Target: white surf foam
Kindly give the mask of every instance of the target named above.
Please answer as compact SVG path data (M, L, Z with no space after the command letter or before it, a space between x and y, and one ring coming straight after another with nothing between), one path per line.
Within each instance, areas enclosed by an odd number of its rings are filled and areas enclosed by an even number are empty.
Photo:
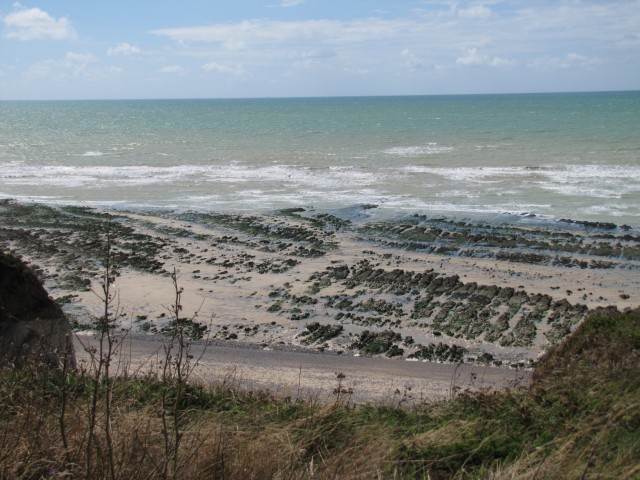
M352 186L364 186L374 184L380 181L381 176L371 171L349 167L327 168L313 168L290 165L251 166L238 164L216 165L181 165L165 167L137 166L63 166L59 165L37 166L11 162L0 165L0 178L5 183L16 185L42 185L66 187L95 186L115 184L120 185L139 186L177 182L192 182L196 184L209 182L234 183L259 182L260 183L287 184L291 186L312 186L330 188Z
M76 156L85 157L100 157L105 156L110 154L100 151L87 151L85 152Z
M453 150L454 147L440 146L436 143L429 143L425 145L413 146L402 146L394 147L384 150L383 153L403 157L407 157L438 154L445 153Z

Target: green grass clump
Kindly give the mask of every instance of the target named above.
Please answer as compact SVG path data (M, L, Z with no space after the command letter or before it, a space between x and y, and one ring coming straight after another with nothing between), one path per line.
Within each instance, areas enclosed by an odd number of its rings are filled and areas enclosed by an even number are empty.
M640 309L623 313L603 309L587 319L573 335L542 358L529 386L503 390L459 391L454 386L451 400L408 406L409 388L394 404L354 406L342 389L333 403L322 405L312 399L278 398L266 392L245 390L228 381L207 386L187 384L178 408L182 437L174 478L277 479L329 478L350 479L390 478L471 479L564 479L603 478L627 479L640 478ZM39 368L0 371L0 478L85 478L87 417L92 381L81 373L63 373ZM151 375L140 378L114 377L111 397L116 478L162 478L162 425L157 414L162 398L172 398L173 384ZM103 434L98 428L93 478L110 478L105 466ZM65 392L66 450L60 440L61 392Z

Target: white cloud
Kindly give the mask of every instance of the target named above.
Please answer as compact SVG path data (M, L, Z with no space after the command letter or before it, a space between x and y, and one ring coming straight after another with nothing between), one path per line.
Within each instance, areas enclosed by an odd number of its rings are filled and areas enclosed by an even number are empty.
M527 66L537 69L544 70L550 70L576 68L580 67L585 68L592 67L601 63L600 59L593 57L589 57L575 53L569 53L563 57L549 56L535 59L527 64Z
M498 57L494 57L490 62L489 65L493 67L497 67L513 65L517 62L515 60L511 60Z
M483 5L475 5L465 9L460 9L457 11L459 16L464 18L477 19L485 19L491 17L492 11L488 8Z
M184 75L186 74L190 71L178 65L170 65L172 66L167 66L162 68L158 70L160 73L164 73L173 74Z
M311 59L305 59L307 60L302 60L295 62L292 66L293 68L300 69L310 69L318 67L322 64L321 63L315 60Z
M313 50L303 51L299 53L292 53L290 56L299 58L292 64L293 68L308 69L320 67L329 63L330 61L338 56L336 52L332 50L325 49L321 50Z
M45 60L47 61L40 62L30 66L25 72L25 76L30 79L45 78L50 76L54 68L55 62L52 60Z
M623 34L621 38L616 42L618 46L625 47L634 47L640 45L640 35L629 33Z
M77 76L85 75L90 73L86 71L88 65L96 61L96 57L89 53L81 53L67 52L63 66L71 71L72 75Z
M135 46L131 45L127 43L121 43L114 47L110 47L106 53L110 56L120 55L129 56L133 56L141 54L141 49Z
M602 62L599 58L589 57L580 54L574 53L569 53L566 58L572 64L576 66L587 66L587 67L596 65Z
M471 48L467 50L466 55L456 58L456 64L462 66L486 66L497 67L515 64L515 61L497 57L492 57L486 54L480 53L477 48Z
M292 51L297 48L309 49L330 46L355 52L364 45L372 58L386 53L388 60L399 51L409 49L418 57L425 57L424 52L428 49L434 63L444 63L460 56L460 65L473 64L479 60L471 58L465 64L465 55L457 54L461 48L472 46L477 48L500 46L501 56L483 60L483 64L498 66L509 64L513 58L524 55L541 57L560 47L567 51L575 51L577 45L611 45L624 39L628 42L635 41L640 14L617 2L608 6L569 2L546 2L532 9L526 3L488 0L482 2L458 2L461 6L452 6L448 1L428 2L432 7L414 11L409 15L390 18L386 16L353 18L349 20L323 19L283 21L253 19L240 22L158 29L149 32L154 35L167 37L179 43L186 50L190 48L190 43L209 43L228 51L241 52L286 48ZM362 52L354 55L362 58Z
M346 67L342 70L348 75L353 76L366 75L370 73L371 72L367 69L363 68L358 68Z
M87 64L93 62L97 60L95 56L89 53L83 53L67 52L65 59L68 63L73 64Z
M527 76L531 68L566 68L570 65L595 69L598 63L612 65L633 64L626 71L637 71L639 38L637 28L640 21L640 9L630 8L631 2L640 6L640 0L549 0L532 6L531 2L499 0L421 0L419 8L398 7L389 12L376 12L369 6L370 17L332 18L325 17L303 20L250 19L231 23L198 24L194 25L176 23L174 28L155 29L148 33L176 42L166 53L201 59L191 69L230 75L251 73L256 82L238 82L237 87L262 92L296 68L322 71L322 78L338 91L349 72L369 72L381 90L394 88L418 91L429 88L447 91L457 89L469 91L494 88L494 84L478 85L470 83L464 69L477 68L499 70L503 79L513 74L510 88L530 89ZM292 79L313 78L313 73L300 71ZM324 58L312 52L333 51L331 58ZM162 64L184 62L175 58ZM282 0L269 0L274 4L283 5ZM354 79L346 79L344 85L352 84Z
M243 65L230 66L222 64L215 62L210 62L203 65L202 68L205 72L213 72L221 74L240 76L247 74L242 66Z
M61 40L68 39L72 39L76 37L76 33L72 26L70 21L65 17L55 19L46 12L38 8L24 8L19 4L14 4L20 9L5 16L3 20L8 29L5 37L25 41L29 40L48 39Z
M279 7L286 8L295 7L305 3L305 0L284 0L279 4L275 5L271 5L271 7Z
M404 28L415 27L412 21L374 19L358 19L349 21L329 20L285 21L259 20L248 20L233 24L218 24L206 26L159 29L149 32L155 35L166 36L178 42L205 42L218 43L229 49L237 50L252 45L279 43L296 40L318 41L328 43L348 43L387 38L402 33Z
M333 58L337 56L336 52L331 50L323 49L325 50L319 50L303 51L300 56L307 59L324 59Z
M424 66L424 62L408 49L402 50L401 56L403 59L405 64L409 69L414 70L418 69Z
M89 65L97 61L96 57L89 53L77 53L68 51L63 59L50 59L39 62L29 67L25 73L26 77L31 79L38 78L57 77L56 78L68 76L81 77L92 76L95 72L90 71L88 68Z

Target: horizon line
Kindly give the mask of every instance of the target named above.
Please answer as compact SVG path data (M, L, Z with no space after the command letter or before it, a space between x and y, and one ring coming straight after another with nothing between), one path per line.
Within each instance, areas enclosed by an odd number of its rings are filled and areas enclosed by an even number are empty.
M327 99L350 98L389 98L412 97L442 97L465 96L504 96L529 95L585 94L614 93L629 93L640 92L640 89L623 89L621 90L602 90L550 91L528 92L497 92L475 93L450 93L428 94L391 94L369 95L322 95L300 96L258 96L236 97L138 97L106 98L39 98L27 99L23 98L19 99L0 99L0 102L55 102L59 101L63 102L70 101L140 101L213 100L276 100L299 99Z

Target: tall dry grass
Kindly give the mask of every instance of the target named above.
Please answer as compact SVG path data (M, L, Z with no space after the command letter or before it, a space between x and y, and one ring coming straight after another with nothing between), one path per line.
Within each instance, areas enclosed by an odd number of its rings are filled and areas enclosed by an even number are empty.
M638 350L640 346L640 312L634 312L602 320L592 319L578 335L587 335L568 343L545 359L531 388L506 391L461 392L451 400L406 408L390 405L362 405L355 407L344 399L327 405L274 397L264 392L245 391L232 381L206 386L185 383L180 407L181 438L169 476L181 479L390 479L399 478L582 479L634 479L640 476L640 423ZM167 459L162 415L164 390L176 386L164 384L160 375L111 378L112 461L106 439L104 397L99 395L91 471L86 471L89 422L87 410L92 401L92 377L75 372L52 371L32 363L22 370L0 371L0 478L18 478L167 478ZM62 443L59 416L62 389L67 391L65 423L66 446Z
M47 371L34 364L21 371L4 370L0 375L0 478L7 478L163 478L167 477L162 391L166 387L156 378L128 379L112 379L110 446L104 425L106 404L103 396L98 402L91 451L87 449L92 420L87 412L93 407L92 378ZM289 402L263 394L190 386L184 391L181 443L169 460L177 462L169 473L172 478L197 479L212 478L231 479L302 478L377 478L386 468L385 463L393 451L392 433L386 426L359 425L350 418L352 410L341 404L322 406ZM60 387L66 382L69 387L65 420L66 447L62 441L58 415L60 404ZM92 457L91 470L87 470L88 455Z

